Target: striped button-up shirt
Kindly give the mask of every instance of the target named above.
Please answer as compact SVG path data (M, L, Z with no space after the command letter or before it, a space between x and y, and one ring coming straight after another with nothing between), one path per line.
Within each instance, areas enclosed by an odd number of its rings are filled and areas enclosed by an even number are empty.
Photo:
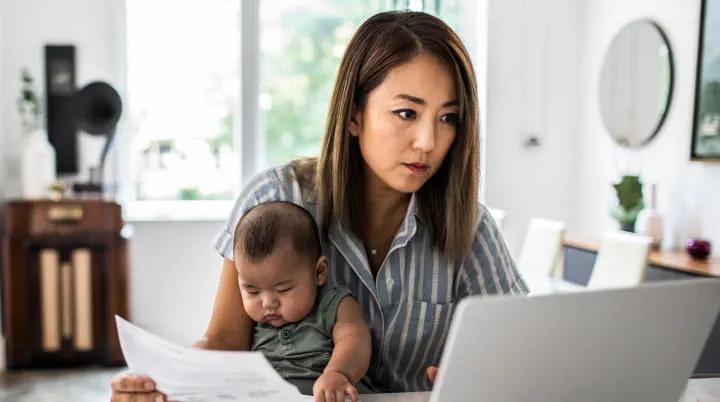
M440 250L430 244L430 232L420 216L413 196L386 258L375 277L371 272L364 246L357 236L337 222L331 223L329 231L329 244L323 244L323 254L329 258L329 283L348 287L361 305L365 319L371 329L373 350L369 375L382 392L428 391L432 386L426 375L427 366L438 365L448 333L455 306L462 298L471 295L526 293L528 289L517 270L496 224L485 207L481 206L472 249L460 267L453 267ZM301 190L291 165L285 165L265 171L256 176L239 197L230 217L214 241L215 249L226 258L232 258L233 233L237 222L249 209L260 203L274 201L291 202L305 208L317 219L317 206L313 198Z

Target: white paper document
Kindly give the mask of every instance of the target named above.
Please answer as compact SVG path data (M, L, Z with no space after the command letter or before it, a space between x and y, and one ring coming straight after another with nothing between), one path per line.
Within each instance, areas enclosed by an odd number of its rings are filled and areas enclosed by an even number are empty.
M215 351L179 346L158 337L134 325L116 315L116 321L121 348L130 372L149 376L155 381L157 389L168 396L168 400L192 402L203 401L241 402L250 401L276 402L285 401L307 401L313 398L301 394L296 387L284 380L272 367L262 354L257 352Z

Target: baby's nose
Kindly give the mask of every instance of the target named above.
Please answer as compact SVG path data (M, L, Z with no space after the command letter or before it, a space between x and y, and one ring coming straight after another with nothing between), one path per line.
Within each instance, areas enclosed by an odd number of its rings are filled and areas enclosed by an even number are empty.
M268 295L262 298L264 299L262 300L264 309L265 308L273 308L278 306L279 304L279 300L271 295Z

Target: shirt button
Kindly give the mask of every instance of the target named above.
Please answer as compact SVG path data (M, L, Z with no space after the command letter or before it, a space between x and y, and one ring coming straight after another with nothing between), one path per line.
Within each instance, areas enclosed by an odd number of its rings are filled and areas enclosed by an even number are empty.
M282 339L287 340L290 338L290 331L286 329L282 329L284 330L281 330L280 335Z
M394 284L394 280L391 278L387 278L386 283L388 284L386 285L393 286Z

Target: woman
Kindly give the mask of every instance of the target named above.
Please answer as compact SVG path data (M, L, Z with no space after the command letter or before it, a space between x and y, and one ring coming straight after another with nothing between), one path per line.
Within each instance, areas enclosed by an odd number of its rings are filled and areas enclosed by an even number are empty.
M235 204L234 212L215 241L215 247L225 258L214 309L206 334L195 346L208 349L247 350L251 341L251 321L244 313L232 257L233 229L238 219L255 204L275 200L291 201L308 209L316 219L324 239L323 253L330 258L329 282L349 287L362 305L364 317L372 329L373 356L369 374L384 392L429 390L446 338L455 304L468 295L524 293L528 290L516 269L495 222L484 207L478 205L479 154L477 85L469 56L458 36L441 20L420 12L383 12L372 17L360 26L348 45L340 65L333 92L319 160L301 160L263 172L248 185ZM155 388L151 380L126 374L113 379L114 401L128 400L142 390ZM148 401L157 394L148 392Z

